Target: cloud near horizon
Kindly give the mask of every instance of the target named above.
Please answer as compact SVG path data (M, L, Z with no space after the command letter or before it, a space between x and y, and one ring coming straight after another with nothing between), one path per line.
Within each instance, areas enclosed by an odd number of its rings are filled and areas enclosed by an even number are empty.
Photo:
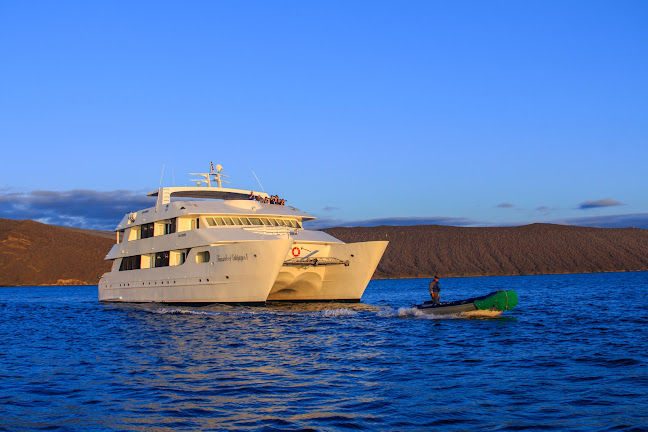
M585 201L579 204L578 207L579 209L584 210L595 208L609 207L614 206L620 206L624 204L610 198L603 198L605 199Z
M155 197L146 197L144 191L128 191L122 190L101 192L92 190L50 191L37 190L29 192L20 192L0 191L0 218L13 219L29 219L52 225L103 230L113 230L126 213L155 205ZM463 226L512 226L529 224L534 222L496 224L459 217L391 217L351 221L331 218L324 218L304 223L307 229L320 229L336 227L367 227L384 225L397 226L430 225ZM542 221L546 223L607 228L619 228L632 227L648 229L648 213L635 214L596 216L550 220ZM597 202L601 207L624 205L606 198ZM550 211L548 207L543 206L535 209L539 211Z
M635 228L648 229L648 213L640 213L636 214L615 215L597 216L592 216L576 218L567 218L550 221L548 222L565 225L570 225L587 227L606 228Z
M497 205L498 208L513 208L514 206L513 204L505 202L504 202Z
M346 221L338 219L318 219L303 223L307 229L321 229L337 227L370 227L383 225L396 226L433 225L462 226L473 226L479 223L471 219L456 217L395 217L391 218L382 218L352 221Z
M339 207L329 206L325 206L322 210L329 212L336 211L340 209Z
M346 221L338 219L318 219L304 224L307 229L321 229L339 227L368 227L384 225L393 226L438 225L465 227L485 227L518 226L541 223L603 228L635 228L648 229L648 213L640 213L636 214L628 214L557 219L533 222L494 224L486 222L481 222L465 218L451 217L400 217L350 221ZM541 206L537 210L549 212L549 207Z
M113 230L125 214L138 209L150 207L155 204L155 198L146 196L142 191L127 191L121 190L104 192L88 190L54 191L37 190L29 192L17 192L0 194L0 218L13 219L29 219L53 225L103 230Z

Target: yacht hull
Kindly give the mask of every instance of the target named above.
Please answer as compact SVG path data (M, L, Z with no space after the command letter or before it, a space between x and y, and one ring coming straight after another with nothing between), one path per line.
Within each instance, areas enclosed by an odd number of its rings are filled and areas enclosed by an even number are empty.
M302 266L296 265L283 265L267 298L268 301L360 301L363 294L387 246L388 241L373 241L347 244L308 245L309 249L305 247L301 250L310 252L317 257L334 257L347 264L319 266L311 263L306 263Z
M284 259L293 243L290 238L220 244L192 248L183 265L122 271L115 269L109 273L104 274L99 283L99 300L107 302L152 302L175 303L264 303L281 269ZM209 252L209 260L205 262L197 262L197 255L202 252Z

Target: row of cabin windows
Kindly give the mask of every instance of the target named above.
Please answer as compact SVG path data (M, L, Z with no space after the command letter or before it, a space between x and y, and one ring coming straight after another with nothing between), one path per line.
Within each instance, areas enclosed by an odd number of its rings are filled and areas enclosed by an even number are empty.
M137 238L141 239L153 237L155 236L155 222L150 222L152 223L142 224L137 232ZM163 234L168 234L175 233L177 229L177 223L176 218L164 221Z
M247 225L270 226L282 226L296 228L301 228L301 225L296 220L288 219L261 218L259 217L246 217L224 216L222 217L206 217L205 219L209 226Z
M189 249L185 250L177 251L166 251L153 254L131 256L122 258L119 271L134 270L144 268L175 266L185 264ZM209 252L199 252L196 257L196 263L208 262L210 258L209 256Z
M270 226L296 228L303 228L298 220L290 219L270 218L260 217L216 216L218 217L206 217L204 218L209 226L253 226ZM155 222L143 224L138 227L131 228L136 231L131 235L131 239L143 239L155 236ZM177 218L163 221L163 235L170 234L177 232ZM200 229L200 218L195 218L191 220L191 230Z

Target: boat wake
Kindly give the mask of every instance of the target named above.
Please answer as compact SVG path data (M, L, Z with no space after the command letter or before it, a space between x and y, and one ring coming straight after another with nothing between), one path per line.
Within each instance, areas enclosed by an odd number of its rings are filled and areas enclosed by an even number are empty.
M304 310L275 309L265 308L247 308L243 309L233 308L226 308L230 310L202 310L168 307L162 307L160 308L142 308L141 311L154 314L163 315L189 315L210 317L223 316L255 316L260 314L283 315L298 315L311 314L326 317L354 317L360 314L358 310L345 308Z
M383 309L378 312L378 316L388 318L412 318L429 320L450 319L462 319L467 317L459 313L457 314L449 314L439 315L424 313L415 307L401 307L397 309L389 308Z
M220 306L218 310L202 310L177 307L141 308L140 311L160 315L183 315L208 317L239 316L256 316L260 314L281 315L306 315L310 314L323 317L357 317L364 313L375 313L378 317L387 318L409 318L429 320L454 319L467 319L471 317L461 313L437 315L437 314L421 312L417 307L404 307L396 308L390 307L356 308L335 308L329 309L318 307L319 308L307 309L297 307L293 309L285 308L245 308Z
M341 308L342 309L336 309L324 310L320 312L322 316L329 317L338 317L353 316L357 316L358 312L354 310Z
M213 316L217 316L222 315L222 312L210 311L202 311L182 309L164 308L159 309L144 309L148 312L151 313L164 315L168 314L175 315L192 315Z

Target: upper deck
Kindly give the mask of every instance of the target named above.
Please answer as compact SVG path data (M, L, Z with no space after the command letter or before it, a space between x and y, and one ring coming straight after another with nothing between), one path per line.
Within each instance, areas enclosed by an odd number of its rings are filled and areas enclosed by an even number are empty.
M155 207L144 209L126 214L114 231L121 231L129 227L188 215L243 215L260 217L282 216L294 218L304 221L316 219L314 217L293 207L286 205L284 200L275 195L271 196L264 192L257 192L253 190L226 188L222 187L222 183L230 183L222 179L227 175L221 174L222 168L219 164L214 170L213 162L209 173L190 173L201 178L191 180L196 182L196 186L172 187L161 187L157 190L148 193L147 196L157 197ZM190 198L188 201L172 200L172 198Z

